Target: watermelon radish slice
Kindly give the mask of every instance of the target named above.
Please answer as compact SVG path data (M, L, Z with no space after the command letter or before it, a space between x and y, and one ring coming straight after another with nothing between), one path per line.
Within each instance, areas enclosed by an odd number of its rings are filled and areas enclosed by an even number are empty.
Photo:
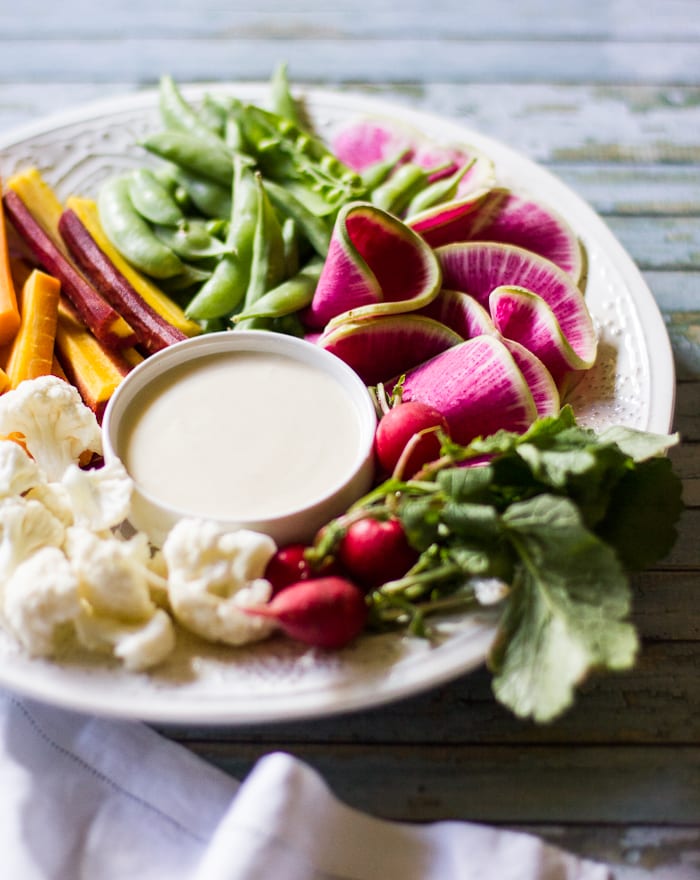
M487 307L491 291L503 285L522 288L537 294L549 305L564 335L578 358L590 366L595 358L596 348L595 330L583 295L570 276L550 261L522 248L491 242L464 242L445 246L436 250L443 270L443 283L446 288L467 292Z
M380 119L365 118L352 121L340 128L331 139L331 150L341 161L360 174L396 156L401 156L401 162L409 161L426 169L441 169L431 174L429 180L433 182L454 172L460 167L469 164L470 168L461 180L456 195L460 197L472 191L493 186L495 182L494 166L490 159L472 146L444 146L428 140L418 131L405 125Z
M488 211L482 223L475 223L475 227L465 240L492 241L515 245L534 252L552 261L578 282L582 273L583 263L581 246L576 235L567 222L559 214L537 202L509 192L505 197L498 200L495 211Z
M534 200L520 196L503 188L494 188L487 192L470 194L471 200L446 202L408 218L407 223L434 247L461 241L487 241L518 246L551 260L579 283L583 268L582 249L577 237L569 225L558 213Z
M565 310L559 309L565 320L559 321L554 311L544 299L531 291L517 286L500 286L489 295L489 306L495 326L502 335L521 343L544 363L560 388L564 379L573 371L589 369L593 365L596 355L596 339L592 324L574 320L566 320Z
M446 417L452 439L459 443L466 444L475 437L489 435L500 429L519 431L526 429L537 416L537 409L532 394L522 373L504 343L494 336L477 336L450 348L408 372L403 383L403 400L419 400L435 408Z
M395 316L371 318L356 322L346 322L323 333L317 344L339 357L355 370L365 383L371 385L390 380L439 353L462 342L462 338L452 330L429 318L411 314Z
M560 411L561 402L558 388L551 374L539 358L518 342L504 337L502 341L512 356L523 375L532 394L537 410L538 417L554 416Z
M480 335L489 334L494 336L497 332L492 320L485 308L472 297L462 292L442 289L436 298L418 313L438 321L455 331L464 340Z
M499 202L505 198L504 191L481 188L451 201L442 203L406 218L406 223L426 241L433 248L470 239L474 229L491 221L493 215L497 213Z
M409 127L397 124L390 124L383 120L367 118L352 121L335 132L331 140L331 150L338 159L356 172L361 173L371 166L399 154L412 152L414 143L420 138L420 134Z
M306 317L311 329L324 327L332 319L347 321L362 317L401 313L423 307L438 294L441 282L441 270L435 254L422 238L394 216L369 203L353 202L341 209L336 220L327 257Z

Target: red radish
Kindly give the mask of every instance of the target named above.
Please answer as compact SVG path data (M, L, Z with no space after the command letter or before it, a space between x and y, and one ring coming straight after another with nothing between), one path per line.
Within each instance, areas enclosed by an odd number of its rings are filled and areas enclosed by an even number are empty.
M338 573L337 567L331 562L317 569L312 568L305 556L306 552L309 548L302 543L288 545L278 549L270 560L265 570L264 576L273 586L273 595L297 582Z
M331 576L300 581L289 586L275 596L265 605L246 609L247 613L273 619L288 636L309 645L324 648L341 648L354 639L365 627L368 611L363 592L352 582L344 578Z
M380 465L389 473L394 472L395 468L408 444L417 433L426 430L425 434L412 443L412 449L403 464L401 476L408 478L416 473L425 464L439 457L441 444L437 431L428 429L441 428L444 433L448 433L447 421L437 409L420 401L411 401L398 404L388 411L379 422L375 436L375 449Z
M369 587L377 587L387 582L402 577L417 560L418 554L408 543L401 523L398 519L378 520L370 518L364 518L353 523L349 526L338 548L338 557L340 562L349 573L359 581Z

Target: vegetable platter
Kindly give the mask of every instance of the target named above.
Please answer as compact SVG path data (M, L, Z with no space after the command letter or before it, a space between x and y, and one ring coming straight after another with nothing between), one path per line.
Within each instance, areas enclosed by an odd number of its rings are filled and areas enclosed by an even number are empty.
M9 687L53 703L95 713L163 722L242 723L313 717L380 704L429 688L473 669L485 660L498 630L499 609L485 603L470 612L436 617L429 639L394 631L365 634L338 652L329 652L279 637L238 649L206 642L178 629L176 647L163 663L146 673L131 672L117 664L77 652L51 660L27 656L8 635L0 632L0 681ZM538 201L565 218L584 248L585 298L599 340L595 363L566 394L578 424L599 432L618 426L661 435L669 430L673 413L674 377L670 346L657 306L632 261L595 212L558 179L511 148L458 123L359 95L309 89L302 96L313 130L329 143L349 120L369 117L414 130L438 145L466 144L491 160L498 185ZM47 120L5 137L0 144L3 178L34 165L62 201L74 195L95 198L105 182L147 165L140 143L157 136L160 127L157 93L143 93L91 106ZM194 107L211 95L264 105L269 86L247 84L184 88L181 92ZM549 711L529 708L521 712L545 719ZM562 710L569 698L559 696L551 712ZM424 522L420 509L414 515Z

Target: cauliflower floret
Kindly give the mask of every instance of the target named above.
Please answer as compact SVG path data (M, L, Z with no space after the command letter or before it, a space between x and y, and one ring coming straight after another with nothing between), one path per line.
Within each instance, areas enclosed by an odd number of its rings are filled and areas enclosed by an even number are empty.
M103 538L86 529L75 526L67 530L65 546L66 553L80 581L81 596L87 601L96 614L115 618L123 622L142 622L154 614L155 608L150 596L148 563L150 552L147 542L139 538L126 541L113 536Z
M5 618L10 628L24 647L33 655L50 656L55 652L57 630L77 617L81 608L78 590L78 580L61 550L50 545L39 550L19 565L5 584L4 608Z
M45 482L31 488L24 496L28 500L34 500L40 503L66 527L73 525L74 518L70 495L62 482Z
M34 487L42 484L44 478L37 464L18 443L11 440L0 440L0 497L4 497L23 494Z
M18 565L38 550L46 546L60 547L64 541L65 527L44 505L37 501L19 496L0 499L0 584L4 583Z
M8 392L0 397L0 436L21 435L28 450L49 481L60 480L70 464L77 464L82 454L88 451L98 453L102 451L100 427L94 414L82 401L76 388L58 377L48 375L21 382L16 389Z
M175 635L171 618L152 601L150 591L151 581L162 584L162 578L150 570L150 549L146 536L140 532L127 541L114 536L100 537L87 529L75 526L67 530L65 550L78 580L78 590L81 600L81 611L74 623L78 641L89 650L106 652L123 661L129 670L143 670L159 663L174 649Z
M178 621L186 628L208 640L240 645L266 638L273 630L274 622L247 614L241 609L266 602L271 595L271 585L263 576L266 566L276 549L274 541L266 535L247 530L227 531L213 522L199 519L183 519L175 525L166 538L162 550L168 569L168 588L171 607Z
M69 465L65 472L62 483L67 492L75 524L100 532L108 530L121 524L129 514L133 483L122 464L117 458L98 469L84 470L74 464Z
M96 614L85 605L82 612L75 620L75 625L78 641L90 650L110 653L123 662L125 667L132 671L142 671L159 664L172 652L175 646L175 633L171 619L165 611L158 609L144 622L136 623L127 623Z

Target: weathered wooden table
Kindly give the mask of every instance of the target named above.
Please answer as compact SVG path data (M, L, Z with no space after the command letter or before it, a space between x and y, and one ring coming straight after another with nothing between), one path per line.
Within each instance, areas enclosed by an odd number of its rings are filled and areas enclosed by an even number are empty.
M517 722L493 701L486 672L475 672L430 693L385 708L318 722L238 729L169 729L167 733L233 774L242 775L260 754L285 748L319 768L341 799L374 814L416 821L459 818L530 829L573 850L612 862L616 878L700 878L700 601L700 228L700 4L695 0L559 0L516 0L477 4L445 0L374 3L310 0L288 5L282 0L224 4L209 0L187 3L68 0L56 7L35 0L0 4L0 130L69 106L154 85L160 73L169 72L179 81L265 80L276 62L286 58L294 81L351 89L453 117L511 145L547 166L593 205L638 263L666 319L675 354L678 379L676 425L684 440L672 457L684 480L686 509L676 547L663 564L635 579L635 616L645 642L637 668L628 674L594 680L584 687L572 712L546 728Z

